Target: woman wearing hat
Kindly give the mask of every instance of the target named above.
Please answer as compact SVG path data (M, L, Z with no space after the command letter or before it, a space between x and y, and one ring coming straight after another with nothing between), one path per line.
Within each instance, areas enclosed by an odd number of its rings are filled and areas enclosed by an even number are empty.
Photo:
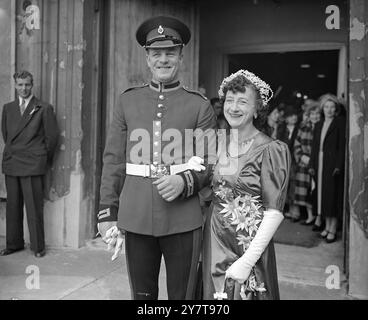
M345 137L345 122L343 117L338 116L340 104L336 96L327 93L320 98L320 104L323 114L323 119L317 124L314 132L310 167L310 171L317 182L317 218L315 222L315 230L320 231L323 220L325 220L325 229L320 233L321 237L325 238L327 243L334 242L336 239L337 224L342 214L344 179Z
M218 160L214 170L212 183L213 191L212 214L206 223L204 235L204 299L279 299L279 294L274 246L272 238L283 218L282 212L286 196L290 164L290 154L285 143L273 139L256 129L253 122L264 110L272 96L272 90L266 83L249 71L241 70L223 80L218 94L224 102L224 114L231 127L230 134L219 138ZM227 288L224 283L229 283L232 289Z

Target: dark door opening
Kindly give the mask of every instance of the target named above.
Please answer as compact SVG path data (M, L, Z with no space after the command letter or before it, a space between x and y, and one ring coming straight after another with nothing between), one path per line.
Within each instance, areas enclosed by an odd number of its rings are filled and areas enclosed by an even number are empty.
M282 102L287 103L294 93L298 93L312 99L318 99L322 94L331 93L336 95L337 91L338 64L339 54L339 50L326 50L322 51L281 52L275 53L260 53L238 54L232 54L228 56L229 66L229 73L233 73L240 69L246 69L266 80L275 91L276 97L273 103L277 104Z

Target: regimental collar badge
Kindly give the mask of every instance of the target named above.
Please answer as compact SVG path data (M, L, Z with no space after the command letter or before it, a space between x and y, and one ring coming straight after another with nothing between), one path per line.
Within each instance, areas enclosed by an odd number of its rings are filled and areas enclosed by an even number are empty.
M164 30L162 26L161 25L157 28L159 29L157 30L160 35L163 34Z

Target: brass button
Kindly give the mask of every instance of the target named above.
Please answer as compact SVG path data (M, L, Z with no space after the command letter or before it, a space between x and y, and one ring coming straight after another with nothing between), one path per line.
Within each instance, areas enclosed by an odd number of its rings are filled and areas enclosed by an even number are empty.
M159 99L162 100L164 100L164 96L163 95L159 95Z
M157 157L158 156L158 152L154 152L154 156Z
M157 117L160 118L162 117L162 113L157 113Z
M159 142L158 144L158 141L155 141L154 144L154 146L158 146Z
M163 108L163 104L158 104L158 108Z
M159 130L158 132L157 130L155 133L156 136L159 136L160 134Z
M160 125L160 121L156 121L155 124L158 128Z

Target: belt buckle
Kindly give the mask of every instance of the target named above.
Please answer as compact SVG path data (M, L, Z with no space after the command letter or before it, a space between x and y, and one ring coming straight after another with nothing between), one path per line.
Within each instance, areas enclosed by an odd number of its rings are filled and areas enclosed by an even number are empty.
M161 178L162 176L169 175L169 171L167 167L168 166L166 166L162 164L156 164L158 165L151 164L150 167L151 170L150 175L151 178Z

